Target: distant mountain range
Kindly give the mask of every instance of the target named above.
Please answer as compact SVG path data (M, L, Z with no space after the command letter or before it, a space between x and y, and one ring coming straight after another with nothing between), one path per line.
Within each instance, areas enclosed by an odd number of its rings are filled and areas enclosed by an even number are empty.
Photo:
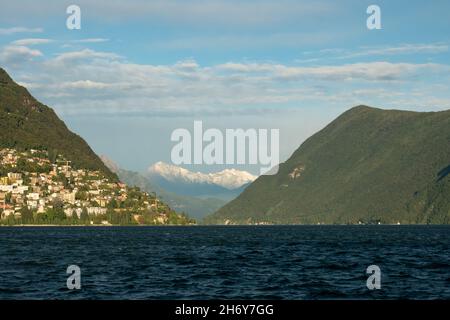
M113 161L106 156L102 155L101 157L103 161L113 172L117 173L121 180L130 185L138 186L143 190L156 193L162 198L173 208L179 212L184 212L199 221L205 216L214 212L221 207L234 198L247 186L249 182L254 181L256 177L247 172L233 169L226 169L220 172L206 174L198 172L193 172L177 166L159 162L149 167L148 171L144 173L139 173L122 169Z
M186 213L191 217L195 219L199 222L206 216L214 212L224 205L225 205L227 201L215 198L199 198L192 196L181 195L166 190L154 183L147 177L141 173L120 169L116 172L122 182L123 180L126 184L139 187L141 190L152 193L153 191L160 198L176 211L180 213L182 212Z
M199 172L193 172L178 166L172 165L162 162L157 162L148 169L148 174L155 176L159 176L171 182L180 182L192 184L207 184L220 186L230 190L236 189L244 185L254 181L257 177L247 172L234 169L228 169L215 173L209 173L207 174Z
M276 175L260 177L243 191L238 197L205 219L205 223L222 224L274 223L279 224L355 224L359 223L416 224L450 224L450 110L439 112L416 112L378 109L365 106L358 106L344 113L322 130L306 140L280 168Z
M168 191L183 195L199 197L205 198L214 197L226 200L229 200L237 196L248 184L257 178L246 171L241 171L234 169L228 169L215 173L209 173L193 172L178 166L167 164L162 162L158 162L149 168L146 175L149 180Z

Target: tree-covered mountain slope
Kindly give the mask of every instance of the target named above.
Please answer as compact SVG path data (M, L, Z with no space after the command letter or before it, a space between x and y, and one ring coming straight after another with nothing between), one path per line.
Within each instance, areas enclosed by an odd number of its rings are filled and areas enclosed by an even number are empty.
M450 223L450 110L438 112L416 112L378 109L365 106L358 106L347 111L323 129L305 141L280 168L278 174L271 176L261 176L254 182L238 197L220 209L206 220L210 223L297 223L310 224L325 223L329 224L364 223L400 223L404 224L427 223Z
M113 180L117 180L117 176L108 169L82 138L69 130L52 109L36 100L26 89L13 81L4 69L0 68L0 148L14 148L19 150L38 149L43 149L48 150L50 154L61 154L72 162L72 166L76 168L81 168L99 170Z

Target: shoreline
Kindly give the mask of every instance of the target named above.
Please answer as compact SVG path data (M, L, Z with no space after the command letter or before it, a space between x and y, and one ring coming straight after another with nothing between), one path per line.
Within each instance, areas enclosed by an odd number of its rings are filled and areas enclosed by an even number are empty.
M86 225L66 225L44 224L39 224L33 225L28 224L24 225L0 225L0 228L5 227L83 227L87 228L92 227L106 227L104 228L111 227L165 227L176 226L180 227L181 226L188 226L186 227L194 226L196 225L106 225L102 224Z
M400 224L402 225L394 224L319 224L321 225L313 224L283 224L261 225L235 224L237 225L212 224L210 225L201 224L187 225L106 225L102 224L90 225L66 225L44 224L39 224L33 225L27 224L25 225L0 225L0 228L4 227L9 228L26 227L24 228L33 227L77 227L81 228L102 227L108 228L109 227L134 227L138 228L143 227L225 227L262 227L260 228L269 227L313 227L311 226L320 227L334 227L363 226L395 226L399 227L404 226L450 226L450 224Z

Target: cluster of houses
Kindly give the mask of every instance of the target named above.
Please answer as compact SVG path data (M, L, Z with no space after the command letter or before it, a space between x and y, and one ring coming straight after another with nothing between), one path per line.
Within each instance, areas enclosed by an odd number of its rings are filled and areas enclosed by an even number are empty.
M125 184L118 182L112 182L99 171L72 168L70 163L59 154L54 164L49 160L47 151L31 150L24 152L20 152L14 149L0 149L0 206L1 220L13 216L20 219L22 209L26 207L36 213L43 213L52 208L56 200L63 203L65 216L70 217L76 214L79 219L85 209L89 215L96 216L106 214L107 209L111 202L122 203L129 197L129 189ZM145 197L141 204L144 209L158 209L158 201L156 197L151 198L148 193L142 193ZM115 207L116 211L125 210ZM163 215L157 219L163 220Z

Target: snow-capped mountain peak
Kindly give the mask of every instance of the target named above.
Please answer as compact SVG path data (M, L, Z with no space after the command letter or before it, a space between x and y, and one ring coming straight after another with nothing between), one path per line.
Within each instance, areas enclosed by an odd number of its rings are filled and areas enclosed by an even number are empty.
M178 166L169 164L162 162L157 162L148 169L149 174L154 175L158 175L169 181L173 182L180 181L186 183L190 183L211 184L220 186L230 190L236 189L250 182L253 182L257 177L246 171L242 171L234 169L226 169L219 172L209 173L193 172Z

